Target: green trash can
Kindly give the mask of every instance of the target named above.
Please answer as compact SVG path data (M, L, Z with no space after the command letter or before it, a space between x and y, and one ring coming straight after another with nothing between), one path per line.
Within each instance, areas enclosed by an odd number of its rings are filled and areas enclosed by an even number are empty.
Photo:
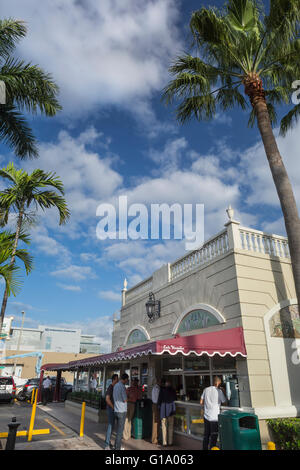
M132 423L132 437L136 439L143 439L150 438L152 434L152 401L149 399L143 399L136 402L135 414Z
M224 410L219 416L218 420L219 424L219 436L222 450L262 450L258 418L255 414L245 412L236 410Z

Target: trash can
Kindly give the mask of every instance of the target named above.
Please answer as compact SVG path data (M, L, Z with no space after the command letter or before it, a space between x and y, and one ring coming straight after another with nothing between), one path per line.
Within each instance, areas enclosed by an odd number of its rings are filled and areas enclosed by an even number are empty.
M143 439L150 438L152 434L152 400L148 399L137 400L136 404L135 413L132 424L132 437L136 439Z
M222 450L262 450L258 418L255 414L245 412L236 410L224 410L219 416L218 423L219 421L219 435Z

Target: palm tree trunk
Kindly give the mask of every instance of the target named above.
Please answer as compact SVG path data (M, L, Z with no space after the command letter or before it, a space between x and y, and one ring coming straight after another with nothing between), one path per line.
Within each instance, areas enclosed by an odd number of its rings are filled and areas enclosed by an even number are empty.
M299 307L300 309L300 222L299 215L292 187L286 170L275 139L265 99L258 99L254 105L259 129L271 171L278 195L283 213L288 240L291 257L292 267L294 277L296 293Z
M15 261L15 255L17 250L19 238L21 230L23 218L23 210L19 212L17 224L15 237L10 264L11 265L13 265ZM8 296L8 292L6 288L4 294L1 307L0 326L0 333L2 330L5 313L7 305Z

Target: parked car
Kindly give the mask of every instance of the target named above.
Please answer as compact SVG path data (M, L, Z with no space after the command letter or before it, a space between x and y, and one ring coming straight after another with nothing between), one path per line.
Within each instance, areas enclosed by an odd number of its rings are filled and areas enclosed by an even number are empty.
M18 394L17 399L21 401L28 400L32 399L31 398L33 389L35 389L39 387L40 378L33 378L32 379L28 379L20 393ZM62 377L61 380L61 399L66 401L68 393L72 392L72 385L67 383L64 377ZM56 383L56 377L50 377L52 384L52 392L50 396L50 401L52 401L54 396L55 389Z
M28 379L19 393L18 393L16 398L20 401L30 400L32 395L32 391L37 388L39 387L40 378L32 378L30 379Z
M15 397L16 391L16 387L12 376L1 376L0 379L0 401L13 402Z

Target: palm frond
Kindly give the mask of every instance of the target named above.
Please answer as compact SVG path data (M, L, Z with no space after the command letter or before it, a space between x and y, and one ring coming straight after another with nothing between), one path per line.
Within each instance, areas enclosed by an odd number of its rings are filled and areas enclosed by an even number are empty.
M17 156L22 159L27 157L32 158L36 158L38 155L37 143L32 131L28 126L23 116L14 106L8 105L2 105L0 108L0 140L12 147Z
M285 136L290 129L299 121L300 117L300 104L298 104L283 117L281 121L280 130L280 135Z
M9 55L15 48L17 44L21 38L25 37L27 30L24 22L16 20L11 18L7 19L0 20L0 56L5 57Z
M57 97L59 89L53 80L50 74L45 73L42 69L35 65L32 65L21 60L17 60L9 57L3 65L0 71L0 79L4 82L6 87L7 103L12 104L31 113L36 114L38 109L44 114L48 116L54 116L58 111L62 109L58 102Z

